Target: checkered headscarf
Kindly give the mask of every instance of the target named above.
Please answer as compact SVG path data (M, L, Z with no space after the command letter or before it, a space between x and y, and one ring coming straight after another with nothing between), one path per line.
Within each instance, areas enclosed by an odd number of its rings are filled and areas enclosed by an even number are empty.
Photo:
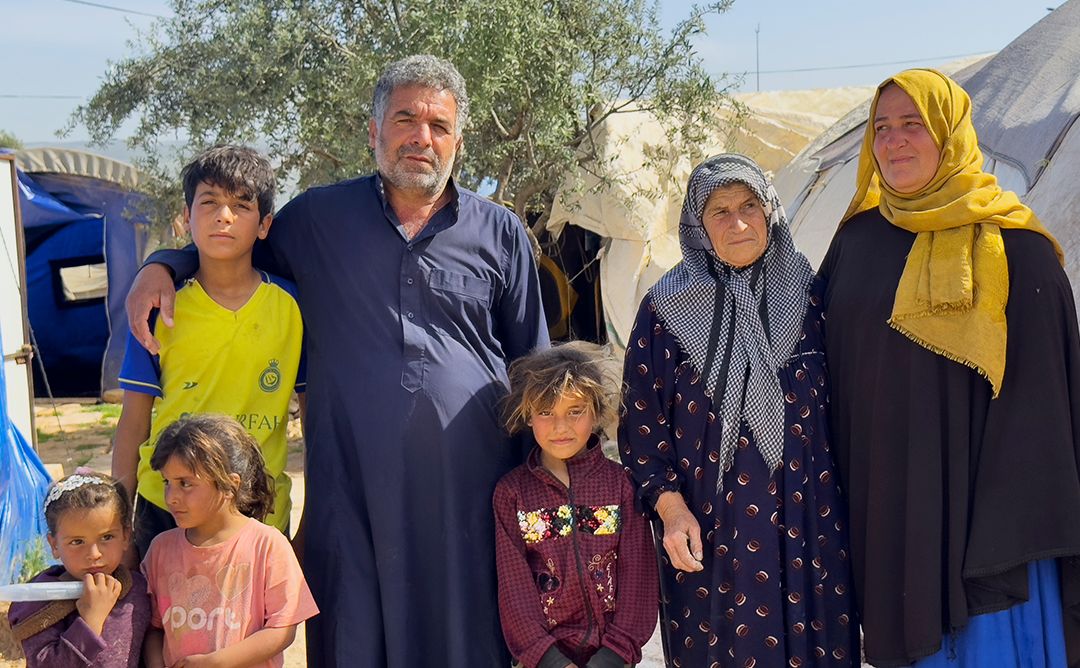
M712 157L694 169L690 177L679 226L683 260L663 276L649 292L658 313L701 376L714 411L722 423L717 492L721 492L723 476L732 464L741 422L746 422L768 467L774 471L781 465L784 435L784 399L778 375L798 341L808 302L808 289L814 273L807 259L795 249L780 198L758 164L737 153ZM735 269L717 258L702 222L705 203L716 188L737 183L746 185L758 197L768 216L769 243L763 256L746 268Z

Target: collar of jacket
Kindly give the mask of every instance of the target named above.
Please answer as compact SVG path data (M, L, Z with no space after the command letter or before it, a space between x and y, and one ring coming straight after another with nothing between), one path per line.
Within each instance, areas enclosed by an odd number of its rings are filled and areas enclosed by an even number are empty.
M589 477L592 473L605 459L598 435L593 434L583 450L573 457L566 461L571 482ZM529 471L535 476L547 483L564 488L561 482L549 471L544 467L540 460L541 448L536 444L530 453L526 461Z

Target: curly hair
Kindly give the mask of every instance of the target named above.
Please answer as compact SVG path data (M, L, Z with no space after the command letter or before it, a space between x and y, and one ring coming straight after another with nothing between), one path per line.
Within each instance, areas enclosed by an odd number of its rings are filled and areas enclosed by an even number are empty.
M373 94L372 115L378 128L382 126L389 98L395 89L411 85L416 85L448 92L454 97L456 104L455 134L461 138L462 132L468 121L470 105L464 78L450 61L428 54L420 54L406 57L388 64L376 83Z
M74 474L67 476L56 482L50 487L44 509L44 513L49 534L55 535L60 517L66 512L72 510L84 511L100 507L112 505L120 519L121 525L126 533L131 531L132 514L129 497L123 484L111 476L103 473L79 469ZM76 476L81 476L83 481L76 482L74 487L71 483ZM93 478L94 482L84 482L88 478Z
M174 457L201 477L205 475L220 492L232 492L234 506L244 515L263 521L273 508L275 493L273 481L266 469L265 462L257 441L233 418L222 415L199 414L182 418L169 425L159 436L150 463L154 471L160 471L169 459ZM236 474L241 481L238 485L230 474Z
M531 416L554 405L564 395L580 396L588 402L594 418L597 431L614 418L617 411L620 382L617 365L610 348L585 341L572 341L544 349L538 349L512 363L509 369L510 392L502 401L502 412L507 432L514 434L526 428Z

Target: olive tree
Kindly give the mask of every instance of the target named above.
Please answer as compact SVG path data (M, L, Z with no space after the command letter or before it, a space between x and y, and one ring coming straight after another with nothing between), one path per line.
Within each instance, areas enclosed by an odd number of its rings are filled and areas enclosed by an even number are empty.
M472 113L456 175L464 186L492 191L495 199L509 202L524 219L526 212L546 213L558 184L581 167L604 178L604 157L592 143L593 130L609 116L634 109L651 111L665 123L673 142L693 145L713 121L715 109L726 99L725 81L708 75L692 42L704 29L706 16L724 12L732 0L691 6L684 19L668 31L662 28L655 2L632 0L175 0L171 16L154 24L130 46L133 54L111 65L95 95L76 111L70 123L84 125L96 143L111 140L124 122L135 118L135 130L128 143L143 153L142 168L166 178L175 173L177 161L206 145L226 141L252 142L267 150L282 174L302 187L350 177L375 168L367 137L372 88L385 63L413 53L432 53L452 60L469 85ZM188 142L176 156L163 140L181 137Z
M16 135L8 131L0 129L0 148L4 148L16 150L22 149L23 145Z

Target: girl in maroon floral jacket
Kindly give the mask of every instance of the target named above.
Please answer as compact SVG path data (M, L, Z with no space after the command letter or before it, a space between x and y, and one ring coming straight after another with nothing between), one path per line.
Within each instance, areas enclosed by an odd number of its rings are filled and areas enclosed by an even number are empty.
M652 539L645 518L634 509L634 490L622 467L603 456L597 431L616 412L618 381L610 376L611 360L602 347L583 342L574 342L532 353L510 367L511 393L505 403L508 429L512 434L530 426L537 445L524 463L501 478L494 495L500 615L505 638L512 655L526 668L618 668L641 661L641 648L651 636L657 620L658 575Z

